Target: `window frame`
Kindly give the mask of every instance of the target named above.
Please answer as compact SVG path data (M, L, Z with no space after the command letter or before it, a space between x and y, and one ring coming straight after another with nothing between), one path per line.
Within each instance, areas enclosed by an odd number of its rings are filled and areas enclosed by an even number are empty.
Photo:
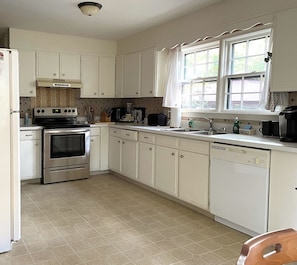
M212 43L219 42L219 69L217 81L216 105L216 109L204 109L182 108L182 112L188 113L192 112L193 113L205 113L240 114L247 114L266 115L272 113L268 110L242 110L226 109L225 89L227 89L227 84L229 75L226 71L229 69L228 65L230 61L229 52L229 46L225 43L237 42L241 40L247 40L247 38L254 38L269 34L271 38L271 32L272 28L271 25L266 25L264 26L258 26L254 28L247 30L235 31L230 37L230 34L221 35L220 37L209 39L200 43L192 44L187 47L182 48L182 67L181 71L185 71L184 70L184 54L191 51L200 50L205 47L210 47ZM182 84L188 80L181 79ZM260 73L266 75L266 70ZM247 76L248 76L254 73L248 73ZM182 77L184 77L183 72L182 73ZM268 52L268 46L267 49Z

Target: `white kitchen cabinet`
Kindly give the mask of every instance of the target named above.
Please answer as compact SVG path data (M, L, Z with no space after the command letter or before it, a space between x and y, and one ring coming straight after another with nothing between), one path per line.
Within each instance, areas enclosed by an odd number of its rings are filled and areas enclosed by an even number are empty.
M80 91L81 95L79 96L82 98L98 98L99 96L99 89L98 91L99 83L98 77L99 67L99 63L98 58L97 56L87 55L81 55L81 81L83 85Z
M116 71L115 69L116 74L115 93L115 97L118 98L122 98L123 96L123 75L124 59L124 55L120 55L116 57Z
M129 54L128 54L124 56L123 78L123 97L127 98L131 98L140 97L141 75L141 52L137 52Z
M108 162L109 148L108 149L109 141L109 128L106 126L102 127L101 126L101 130L100 141L101 141L100 146L100 170L108 170L109 168Z
M155 160L155 187L160 190L171 195L176 196L178 195L178 139L175 137L169 137L160 135L156 135L156 144L155 149L156 147Z
M96 128L90 128L90 171L92 172L101 170L100 169L100 157L101 141L100 137L101 131L99 127L94 127Z
M36 59L36 52L33 50L19 50L19 89L20 97L36 97L36 69L35 65Z
M141 132L139 134L139 153L138 174L138 180L143 183L152 187L154 187L155 159L155 136L154 134Z
M37 77L40 78L61 79L65 79L80 80L80 55L72 53L61 53L53 51L37 51Z
M209 170L209 143L195 140L181 139L180 142L179 165L179 195L178 195L180 199L187 202L206 210L208 210Z
M115 57L113 56L100 56L99 59L99 97L102 98L114 98L115 96Z
M121 152L122 157L121 162L122 160L122 174L133 179L137 179L138 175L138 141L137 143L138 137L138 132L134 131L126 130L121 130L122 146L122 154Z
M20 131L20 176L21 180L25 180L32 179L41 178L42 175L41 170L41 130L35 130L31 131L29 130L27 131Z
M269 231L281 229L285 228L289 228L297 229L297 213L296 209L297 201L297 167L296 169L297 153L292 153L272 150L271 153L270 184L269 201L269 212L268 229Z
M297 91L296 77L297 69L297 63L296 65L297 57L296 51L297 43L297 37L295 33L296 29L297 19L297 9L291 9L286 11L280 12L275 15L273 26L274 30L273 35L272 67L271 82L271 86L270 90L276 92Z
M113 171L114 171L118 173L121 173L121 153L122 149L121 136L121 131L120 129L110 128L109 131L109 155L108 153L109 160L108 158L109 168Z

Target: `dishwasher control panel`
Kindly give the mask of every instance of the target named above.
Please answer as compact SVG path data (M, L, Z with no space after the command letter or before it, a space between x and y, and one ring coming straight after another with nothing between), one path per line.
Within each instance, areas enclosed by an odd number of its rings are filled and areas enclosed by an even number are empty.
M210 158L216 158L222 160L239 163L241 164L252 165L258 167L269 168L270 164L270 150L266 150L237 146L223 144L211 143L210 150Z

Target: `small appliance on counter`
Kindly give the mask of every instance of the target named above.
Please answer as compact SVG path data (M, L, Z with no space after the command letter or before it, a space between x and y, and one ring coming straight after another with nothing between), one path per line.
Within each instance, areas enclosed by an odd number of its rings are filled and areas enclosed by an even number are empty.
M167 126L167 115L163 113L159 113L161 114L149 114L148 117L148 125L151 126Z
M87 118L87 120L89 124L93 124L95 123L94 114L94 108L91 106L87 106L89 107L85 107L85 114Z
M111 121L114 122L132 122L143 123L146 113L146 108L142 107L134 107L132 111L132 107L130 104L129 107L130 109L127 111L128 104L127 107L117 107L112 109L111 117Z
M290 106L288 107L287 107L279 113L280 140L286 142L297 142L297 106Z

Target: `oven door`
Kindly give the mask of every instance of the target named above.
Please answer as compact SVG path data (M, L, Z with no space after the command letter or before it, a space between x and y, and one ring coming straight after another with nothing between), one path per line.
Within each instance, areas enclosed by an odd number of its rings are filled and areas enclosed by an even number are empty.
M89 164L90 140L90 133L89 128L63 128L65 129L60 128L58 129L44 129L43 146L43 168L63 167L68 166L85 164Z

